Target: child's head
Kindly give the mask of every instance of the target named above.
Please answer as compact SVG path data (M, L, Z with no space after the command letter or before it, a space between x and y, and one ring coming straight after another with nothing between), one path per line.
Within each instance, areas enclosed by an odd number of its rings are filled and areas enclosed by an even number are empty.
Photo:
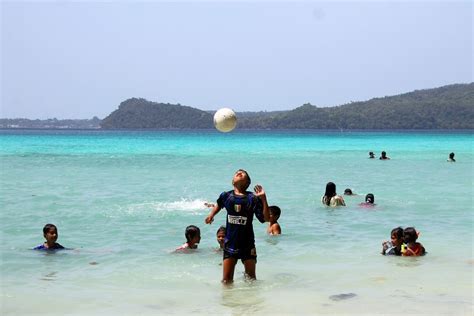
M452 159L453 159L455 155L454 152L452 152L449 154L449 158Z
M46 239L47 243L53 243L53 244L57 241L58 235L58 231L56 226L52 224L46 224L43 229L44 238Z
M248 175L247 171L243 170L244 169L240 169L235 172L234 177L233 175L232 185L238 188L239 190L244 191L248 188L251 182L250 176Z
M373 152L371 152L373 151L369 152L369 156L370 158L374 158L375 156Z
M414 227L408 227L404 229L403 234L403 239L405 243L413 243L417 241L418 235Z
M365 198L365 202L368 203L373 204L375 200L374 199L374 195L372 193L368 193L370 194L367 194Z
M269 214L271 218L272 221L277 221L279 218L281 213L281 209L277 206L270 206L269 209Z
M226 233L226 227L224 226L220 226L217 231L216 233L217 241L219 244L220 248L224 248L225 237Z
M403 228L399 227L392 229L391 234L391 241L394 246L400 246L403 242L403 234L404 232Z
M353 195L353 193L351 189L350 188L346 188L344 191L344 195Z
M188 243L199 243L201 238L200 235L200 230L197 226L193 225L188 225L190 226L186 227L185 234L186 239Z

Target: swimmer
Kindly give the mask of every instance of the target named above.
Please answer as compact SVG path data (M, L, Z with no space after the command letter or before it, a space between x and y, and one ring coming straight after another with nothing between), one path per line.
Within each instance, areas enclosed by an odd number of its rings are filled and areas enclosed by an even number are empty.
M403 228L399 227L392 229L391 234L391 241L384 241L382 244L382 250L381 254L386 255L393 255L400 256L402 255L401 248L402 250L403 240Z
M374 159L375 157L374 153L372 152L373 151L369 152L369 159Z
M373 194L372 193L368 193L365 198L365 202L360 203L359 206L366 207L372 207L376 205L374 202L375 202L375 199Z
M280 235L281 233L281 228L278 222L281 213L281 209L277 206L270 206L269 209L269 225L267 229L267 233L271 235Z
M449 158L446 160L449 162L456 162L455 158L453 157L455 156L454 152L452 152L449 154Z
M224 248L225 243L226 227L224 226L220 226L217 231L216 234L217 241L219 245L219 250L223 250Z
M58 231L56 226L52 224L46 224L43 229L43 233L44 237L47 241L33 248L35 250L54 250L65 249L63 246L56 242L58 238Z
M346 188L344 191L344 195L348 195L348 196L352 195L356 195L355 192L354 194L350 188Z
M382 151L381 153L381 157L380 155L379 160L390 160L390 158L386 156L386 152L384 151Z
M200 229L196 226L195 225L191 225L187 227L186 228L185 233L185 237L187 241L181 246L176 249L175 251L179 251L191 249L197 249L199 243L201 239L200 233Z
M417 242L416 241L420 233L416 231L414 227L408 227L404 229L403 234L403 239L406 245L406 249L402 249L402 256L422 256L426 253L425 249L421 243Z
M324 195L321 199L322 204L332 207L342 206L346 206L344 200L342 196L337 195L336 190L336 185L332 182L328 182L326 186L326 190Z

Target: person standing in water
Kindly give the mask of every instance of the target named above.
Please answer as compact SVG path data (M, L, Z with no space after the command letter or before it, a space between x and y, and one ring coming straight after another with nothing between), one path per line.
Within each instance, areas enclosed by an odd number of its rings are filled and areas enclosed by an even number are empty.
M265 192L262 186L256 185L253 192L246 191L252 181L246 170L238 169L234 175L232 180L233 190L221 193L216 203L205 220L205 224L211 224L216 214L223 208L227 210L226 227L226 234L223 255L223 275L222 282L226 284L233 283L235 267L238 259L242 260L245 270L245 274L247 278L252 280L256 279L256 262L257 257L252 220L254 215L262 223L269 221L269 209Z

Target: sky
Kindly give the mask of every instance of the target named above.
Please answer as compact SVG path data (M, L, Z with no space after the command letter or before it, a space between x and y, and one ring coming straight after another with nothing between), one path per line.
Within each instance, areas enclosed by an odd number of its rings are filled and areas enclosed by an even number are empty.
M338 105L457 83L473 82L473 1L347 1L343 2L303 1L181 1L175 2L153 1L136 2L126 1L36 1L30 2L1 0L1 93L0 118L67 119L104 118L128 98L144 98L150 101L185 105L204 110L214 110L227 106L237 111L265 111L290 110L308 102L319 107Z

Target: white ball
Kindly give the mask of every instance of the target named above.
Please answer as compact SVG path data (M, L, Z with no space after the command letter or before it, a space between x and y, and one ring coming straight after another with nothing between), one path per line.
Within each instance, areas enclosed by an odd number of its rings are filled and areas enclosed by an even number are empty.
M221 131L222 132L229 132L233 130L236 126L237 124L237 118L235 113L232 109L226 108L222 108L217 111L214 115L214 124L217 130Z

